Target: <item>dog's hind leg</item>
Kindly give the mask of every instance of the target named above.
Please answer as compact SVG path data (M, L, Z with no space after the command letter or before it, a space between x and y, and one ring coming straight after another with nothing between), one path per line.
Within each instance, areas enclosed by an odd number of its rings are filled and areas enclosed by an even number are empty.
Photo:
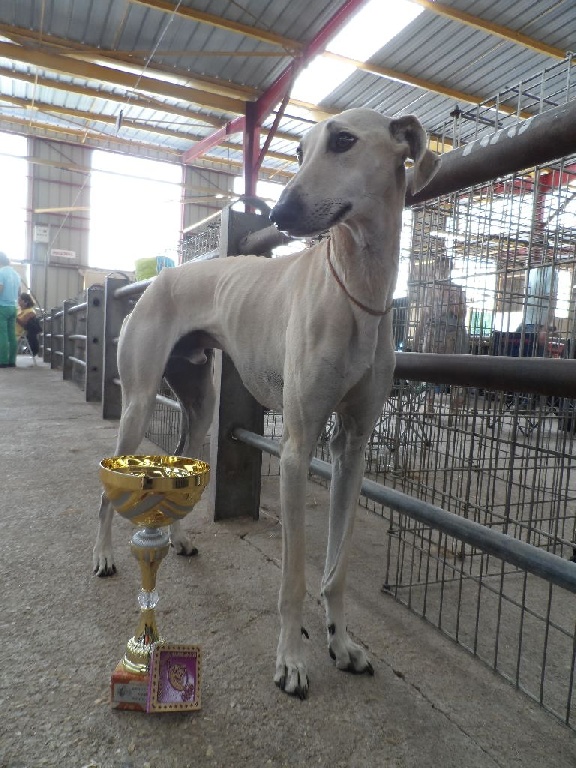
M146 342L146 336L137 339L138 325L128 321L122 331L118 352L118 361L122 384L122 410L116 446L115 455L131 454L136 452L143 438L153 408L165 361L160 347L156 347L156 356ZM112 521L115 512L103 493L101 500L98 531L93 553L93 570L99 576L109 576L116 572L114 561L112 543Z
M212 420L215 400L213 381L213 350L205 350L197 353L193 358L173 356L169 359L164 372L164 377L179 401L182 411L182 418L186 432L185 439L180 447L183 454L193 458L201 458L203 442ZM187 556L195 555L198 551L185 535L179 521L171 526L171 543L177 554Z
M121 455L135 453L144 436L145 430L155 401L156 389L146 394L142 393L137 397L127 397L127 392L123 392L124 404L116 446L115 455ZM116 571L113 554L112 539L112 523L114 511L106 496L102 493L99 514L99 523L96 541L93 551L93 565L94 573L101 577L113 575Z

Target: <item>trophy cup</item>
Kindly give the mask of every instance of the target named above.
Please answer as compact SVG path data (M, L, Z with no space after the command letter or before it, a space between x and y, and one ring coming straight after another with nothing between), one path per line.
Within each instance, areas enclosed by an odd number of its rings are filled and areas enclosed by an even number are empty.
M169 549L169 538L165 528L172 523L185 517L199 500L209 480L209 466L200 460L177 456L128 455L106 458L101 461L99 474L107 498L118 513L138 527L131 539L131 550L141 569L141 587L138 597L140 617L135 634L128 641L124 655L112 674L111 701L113 708L148 711L151 655L154 645L163 642L156 625L155 610L159 598L156 589L156 577L159 566ZM196 652L196 666L199 660Z

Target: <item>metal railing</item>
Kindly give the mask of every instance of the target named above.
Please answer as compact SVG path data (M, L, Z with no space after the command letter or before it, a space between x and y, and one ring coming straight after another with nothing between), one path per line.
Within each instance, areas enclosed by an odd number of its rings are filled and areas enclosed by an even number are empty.
M102 363L104 344L104 286L94 285L87 290L84 295L76 299L65 299L61 308L53 308L43 321L43 359L50 364L52 369L62 370L64 380L71 380L84 390L87 402L100 402L102 395Z

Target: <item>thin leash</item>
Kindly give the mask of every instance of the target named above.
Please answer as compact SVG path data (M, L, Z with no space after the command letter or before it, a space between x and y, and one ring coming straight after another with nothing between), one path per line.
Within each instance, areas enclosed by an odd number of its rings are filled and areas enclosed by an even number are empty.
M326 252L328 264L331 272L337 283L349 299L362 310L373 316L386 316L392 309L394 304L390 304L382 311L373 309L364 304L357 299L350 293L341 279L336 272L331 259L331 241L328 237L327 244L327 248Z

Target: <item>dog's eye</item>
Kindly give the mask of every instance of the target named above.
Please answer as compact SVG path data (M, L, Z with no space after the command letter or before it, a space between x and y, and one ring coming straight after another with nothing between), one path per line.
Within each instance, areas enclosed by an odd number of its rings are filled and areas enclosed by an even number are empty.
M303 155L303 151L301 146L299 145L296 150L296 154L297 160L299 165L302 165Z
M330 149L335 152L340 153L348 151L356 142L358 138L347 132L342 131L331 136L330 143Z

